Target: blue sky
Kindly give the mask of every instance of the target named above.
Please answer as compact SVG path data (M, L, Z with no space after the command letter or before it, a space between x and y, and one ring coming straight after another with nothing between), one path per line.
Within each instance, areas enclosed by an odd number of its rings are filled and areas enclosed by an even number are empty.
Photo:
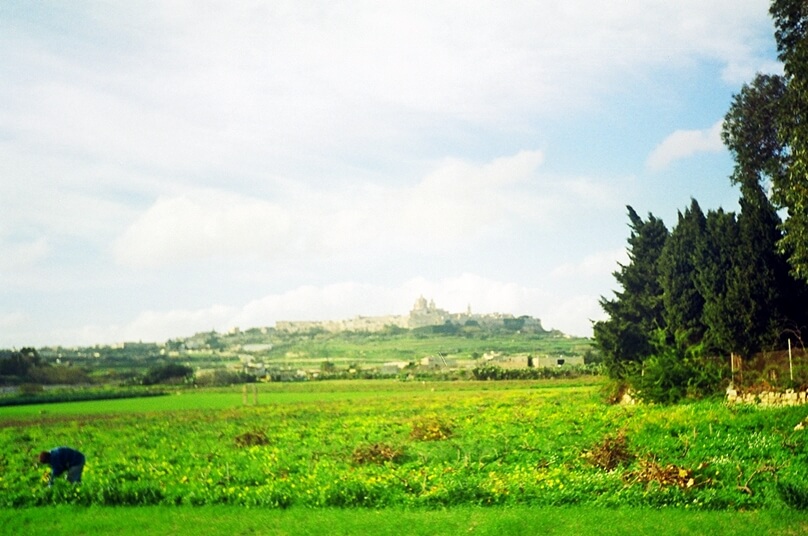
M735 92L757 72L779 72L766 0L541 0L534 2L148 2L3 2L0 6L0 347L160 341L201 331L274 325L277 320L336 319L359 315L406 314L420 294L451 311L499 312L540 317L545 327L590 336L592 320L603 318L598 297L611 294L628 235L626 205L662 218L669 227L693 196L705 208L737 209L738 192L727 181L733 163L719 141L720 123Z

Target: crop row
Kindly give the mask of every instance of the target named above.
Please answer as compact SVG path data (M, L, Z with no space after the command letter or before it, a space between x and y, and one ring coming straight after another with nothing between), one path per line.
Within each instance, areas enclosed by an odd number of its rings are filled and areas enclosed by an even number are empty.
M282 508L294 505L320 507L439 506L513 504L559 505L563 504L679 506L705 508L808 507L808 437L794 426L804 418L804 408L760 409L705 402L673 407L640 406L622 407L602 404L594 388L546 389L489 389L484 390L385 394L356 401L310 401L266 406L137 414L67 417L58 421L7 423L0 431L0 506L16 506L67 503L93 505L135 505L158 504L193 505L228 504ZM82 449L88 460L81 487L61 481L48 488L47 470L35 463L37 451L64 443Z

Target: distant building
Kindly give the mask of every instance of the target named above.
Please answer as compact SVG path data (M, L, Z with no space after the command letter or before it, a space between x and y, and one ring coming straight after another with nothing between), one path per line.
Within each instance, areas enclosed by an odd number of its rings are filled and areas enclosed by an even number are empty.
M452 324L459 327L470 326L478 326L482 329L494 329L503 328L515 331L528 331L538 333L546 333L539 319L528 316L515 317L509 314L492 313L488 314L473 314L470 304L464 313L451 313L436 306L434 300L427 300L421 295L408 315L400 316L393 315L373 317L358 316L349 320L327 321L278 321L275 326L277 330L295 333L318 330L334 333L343 331L376 332L392 327L411 329Z

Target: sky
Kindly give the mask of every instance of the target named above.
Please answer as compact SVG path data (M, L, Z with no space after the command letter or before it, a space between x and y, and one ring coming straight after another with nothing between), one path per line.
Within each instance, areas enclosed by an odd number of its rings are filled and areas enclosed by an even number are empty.
M590 337L592 322L605 318L598 301L618 288L612 273L627 261L628 204L644 217L651 213L671 228L693 197L705 209L737 210L738 191L728 180L734 162L720 141L721 122L735 93L758 72L779 72L767 0L723 0L349 1L171 0L114 2L5 0L0 3L0 348L109 344L127 341L161 342L204 331L271 326L282 320L325 320L408 313L420 295L451 312L502 313L539 317L545 328Z

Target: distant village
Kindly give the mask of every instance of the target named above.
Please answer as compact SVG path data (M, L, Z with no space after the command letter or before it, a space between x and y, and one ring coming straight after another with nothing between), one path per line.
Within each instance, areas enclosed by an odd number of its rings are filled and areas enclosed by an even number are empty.
M497 313L473 314L470 305L464 313L453 313L437 307L434 301L421 296L416 301L408 315L394 315L367 317L359 316L351 319L330 321L277 321L275 331L298 334L321 330L329 333L352 332L380 332L391 328L412 329L447 326L459 328L478 328L483 331L493 332L503 330L526 333L547 334L552 333L544 329L539 319L528 316L517 316ZM501 352L491 351L481 355L481 362L504 368L545 368L585 364L582 355L569 356L534 356L527 353L510 355ZM438 353L423 356L414 363L406 361L392 361L379 364L377 370L381 376L400 374L404 369L414 367L421 371L428 370L446 370L479 366L480 361L468 360L460 361L454 357ZM311 373L303 370L291 371L272 371L272 365L254 354L272 349L270 344L252 344L242 346L242 351L247 353L241 355L244 371L258 376L291 374L299 376L307 376Z
M416 301L409 315L394 315L367 317L359 316L347 320L327 321L278 321L275 326L277 330L296 333L319 329L334 333L349 331L378 332L390 327L412 329L450 324L460 327L477 326L483 329L491 329L504 328L536 333L547 333L539 319L528 316L516 317L510 314L493 313L489 314L473 314L470 305L464 313L451 313L436 306L434 300L427 301L422 295Z
M465 312L451 313L421 295L407 315L361 316L345 320L311 321L278 321L274 327L233 328L222 334L213 330L170 340L163 343L134 342L86 347L44 347L37 350L38 355L57 372L91 370L102 370L113 377L128 378L140 371L157 367L180 364L194 369L196 381L241 381L245 376L274 381L309 379L325 374L358 377L359 372L383 376L434 371L467 371L488 366L504 369L539 369L583 366L590 349L589 340L577 341L561 332L545 329L538 318L497 313L477 314L468 306ZM390 355L382 351L370 356L363 352L341 351L334 353L323 341L343 335L381 341L398 336L414 338L451 335L477 341L491 339L492 345L480 344L473 350L457 350L460 346L445 348L424 346L410 353L391 346ZM522 337L531 343L517 345L519 350L498 348L496 342L502 338ZM313 351L307 344L318 339ZM388 361L394 355L399 359Z

